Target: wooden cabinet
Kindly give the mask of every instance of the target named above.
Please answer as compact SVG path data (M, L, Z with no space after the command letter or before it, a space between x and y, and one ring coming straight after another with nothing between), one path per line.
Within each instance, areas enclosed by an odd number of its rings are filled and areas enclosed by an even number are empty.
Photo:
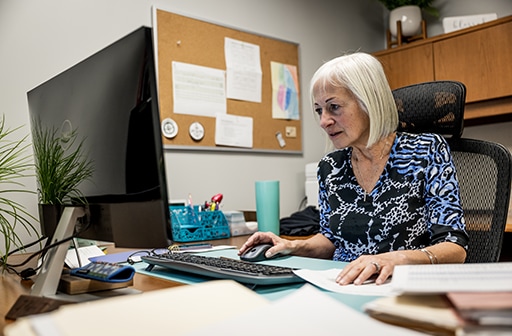
M404 49L395 49L389 53L383 54L378 57L382 63L390 84L392 88L396 88L408 85L410 84L434 80L434 66L432 48L432 44L426 44Z
M465 119L473 119L503 115L512 116L512 16L504 18L458 31L415 42L395 48L381 51L374 54L382 62L392 89L407 85L433 80L457 80L463 82L467 88L467 93Z

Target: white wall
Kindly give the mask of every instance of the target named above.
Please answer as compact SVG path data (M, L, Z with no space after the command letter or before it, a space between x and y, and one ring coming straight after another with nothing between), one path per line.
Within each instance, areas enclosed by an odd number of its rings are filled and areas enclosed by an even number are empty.
M302 93L303 155L285 155L180 151L166 151L166 160L169 190L172 198L184 198L191 192L195 201L200 202L219 192L225 194L224 209L254 209L254 181L262 179L277 179L281 181L281 216L295 212L304 196L304 168L306 163L319 160L323 153L326 142L309 108L308 82L313 73L322 62L345 52L357 50L372 52L385 48L385 34L387 11L375 0L178 0L0 0L0 112L6 116L7 126L13 128L24 124L23 132L29 133L29 119L25 92L142 25L151 25L151 6L155 5L164 9L299 43L300 76ZM512 14L512 0L437 0L434 4L439 5L443 16L496 12L501 16ZM37 197L23 194L14 196L37 217ZM441 23L429 19L429 36L442 32ZM25 184L27 189L36 191L36 178L27 178Z
M138 0L0 0L0 81L1 113L5 114L7 126L13 128L24 124L20 137L29 133L29 120L26 92L41 83L142 25L151 26L151 5L168 10L270 36L299 43L300 77L302 94L303 137L303 155L285 155L183 151L167 151L165 156L170 194L172 198L185 198L190 192L196 202L202 202L217 193L224 193L224 209L254 209L254 181L262 179L277 179L281 181L281 215L287 215L297 210L304 195L304 167L307 162L318 160L323 155L324 145L323 134L312 117L307 98L308 80L322 62L349 50L361 49L371 52L381 48L383 19L382 8L372 0L353 1L325 0L314 1L304 0L172 0L147 1ZM37 197L23 194L14 197L37 217ZM36 178L29 178L24 182L27 189L36 191ZM25 237L27 242L34 238Z
M496 13L499 18L507 16L512 14L512 0L488 0L484 1L478 0L434 0L433 4L440 12L440 18L438 19L424 15L427 22L427 28L428 36L431 37L443 34L442 21L444 17L458 16L482 14L492 13Z

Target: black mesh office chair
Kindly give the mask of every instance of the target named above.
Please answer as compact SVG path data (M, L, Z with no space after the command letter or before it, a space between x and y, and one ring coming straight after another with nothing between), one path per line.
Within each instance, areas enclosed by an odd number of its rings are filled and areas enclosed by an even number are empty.
M466 263L495 262L499 260L507 217L511 190L512 162L512 156L508 149L499 144L486 141L462 138L466 89L463 83L452 81L435 81L416 84L396 89L393 92L398 107L400 123L398 130L412 133L429 132L441 134L447 138L457 171L461 192L461 196L469 239L469 245Z

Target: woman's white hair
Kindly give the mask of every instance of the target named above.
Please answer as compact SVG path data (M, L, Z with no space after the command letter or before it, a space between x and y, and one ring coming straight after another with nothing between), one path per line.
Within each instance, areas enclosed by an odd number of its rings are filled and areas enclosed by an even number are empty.
M396 104L394 99L381 63L376 58L369 54L360 52L350 54L338 57L327 62L318 69L313 76L310 83L310 94L313 105L313 89L324 89L328 86L347 89L355 96L362 110L368 115L370 123L370 129L367 147L370 147L380 139L396 131L399 122Z

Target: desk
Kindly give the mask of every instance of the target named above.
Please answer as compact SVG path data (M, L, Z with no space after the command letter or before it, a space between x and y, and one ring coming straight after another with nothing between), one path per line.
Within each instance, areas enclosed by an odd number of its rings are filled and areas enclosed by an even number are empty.
M30 289L33 283L31 280L23 281L16 275L8 273L4 273L3 275L0 275L0 335L3 335L3 331L6 325L13 322L5 319L5 316L9 310L21 294L30 294ZM141 274L135 274L133 288L144 292L161 289L184 285L181 283L175 282Z
M21 294L28 294L33 281L21 281L17 276L5 273L0 279L0 312L2 316L0 320L0 328L2 336L3 330L7 324L12 322L4 319L7 312ZM133 288L145 292L158 289L180 286L186 283L195 283L207 281L207 279L200 279L196 278L192 275L186 280L156 274L148 275L143 270L145 264L141 263L135 265L139 270L135 275ZM295 284L283 286L261 286L255 289L257 293L272 301L281 298L302 286L302 284ZM304 259L309 259L307 267L313 269L325 269L328 267L339 267L340 264L333 261L296 257L290 257L290 259L282 261L278 259L268 262L278 264L282 262L288 262L287 266L296 267L300 264L304 267ZM366 303L375 299L375 296L363 296L343 294L327 292L328 295L340 301L357 310L362 310L362 306ZM210 241L214 244L219 245L233 245L239 247L246 241L247 236L242 236L226 239ZM213 251L207 253L218 254L225 253L232 257L236 256L236 250L226 250L222 251ZM111 253L126 251L128 249L113 249Z
M326 270L335 268L337 269L342 268L345 263L329 260L292 256L284 256L286 257L265 261L265 264L295 268L299 268L313 270ZM211 280L211 278L204 277L197 275L186 273L179 273L157 266L150 272L145 271L146 263L139 263L135 265L138 273L149 275L172 281L180 282L192 285L199 284ZM281 299L304 285L304 283L289 284L272 286L254 286L253 291L270 301ZM343 303L357 311L364 312L363 306L367 303L376 299L378 296L368 295L360 295L337 293L332 292L322 289L318 289L334 299ZM205 256L237 258L237 251L233 249L228 250L220 250L202 253Z
M23 282L17 275L4 272L0 277L0 336L3 336L3 331L6 325L13 322L5 319L5 315L16 301L21 294L29 294L33 281L29 280ZM133 288L144 292L184 285L184 283L163 279L158 277L150 276L144 274L136 273L134 277L134 283ZM222 244L240 246L245 242L248 236L239 236L226 239L212 241L213 244ZM28 255L16 255L13 259L9 259L11 263L17 263L23 261ZM120 252L133 249L114 248L107 251L113 253Z
M21 294L29 294L33 281L29 280L23 282L17 275L4 272L0 277L0 336L3 336L3 331L6 325L13 322L5 319L5 315L16 301ZM163 279L163 278L136 273L134 277L134 283L133 288L144 292L185 285L180 282ZM248 236L238 236L225 239L211 241L212 244L223 245L233 245L239 247L247 240ZM27 255L16 255L10 258L10 263L17 263L26 259ZM107 252L112 253L121 252L134 249L116 248L109 248Z

